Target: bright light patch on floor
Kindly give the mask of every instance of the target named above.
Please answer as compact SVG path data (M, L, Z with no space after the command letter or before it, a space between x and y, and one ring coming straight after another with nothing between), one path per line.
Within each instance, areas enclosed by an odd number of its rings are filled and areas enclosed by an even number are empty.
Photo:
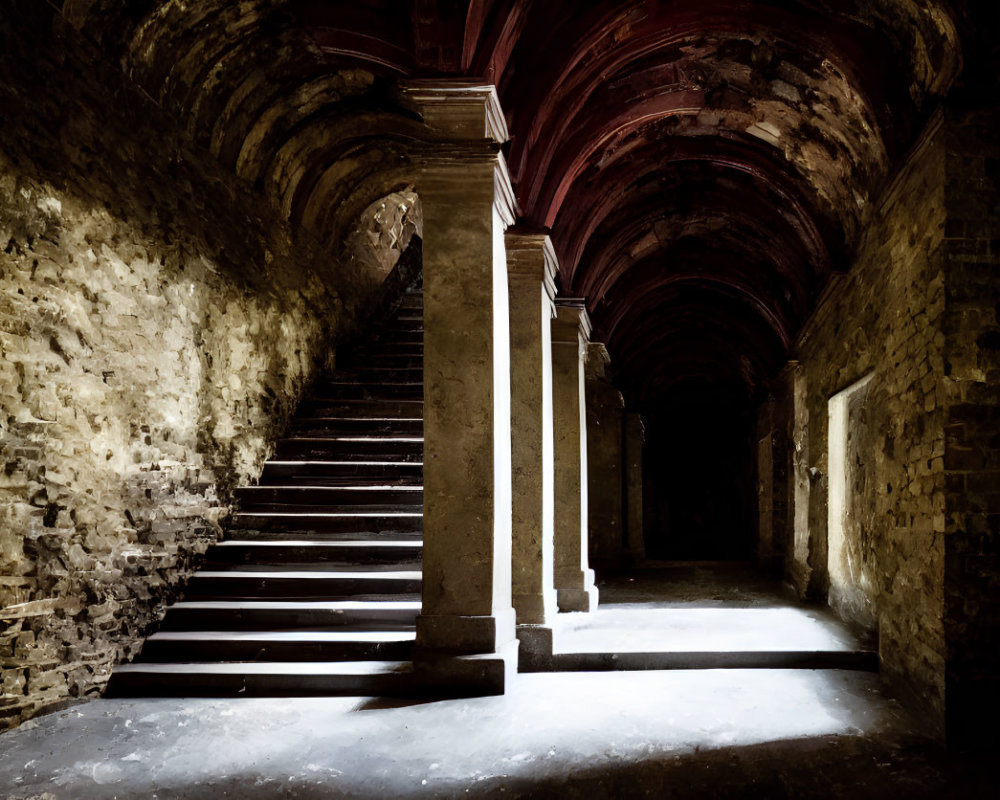
M847 651L857 648L857 643L845 628L812 611L796 608L617 608L601 607L594 614L568 614L557 617L555 631L555 653L635 652L822 651Z
M856 732L876 725L889 714L875 692L878 677L861 673L775 670L703 670L691 671L520 675L506 696L430 702L390 709L358 698L100 701L38 720L2 737L5 758L0 759L0 784L21 787L43 786L56 797L195 796L183 790L212 783L242 798L267 797L320 784L352 796L389 797L462 793L467 786L499 787L512 780L560 780L595 770L605 775L706 750Z

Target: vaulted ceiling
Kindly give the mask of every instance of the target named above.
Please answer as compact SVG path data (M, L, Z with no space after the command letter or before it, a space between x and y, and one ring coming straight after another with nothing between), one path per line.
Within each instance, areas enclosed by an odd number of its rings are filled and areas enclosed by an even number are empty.
M549 229L560 259L562 293L585 297L598 334L606 341L622 385L641 406L683 390L726 390L752 397L778 369L831 272L845 269L877 195L961 71L963 40L975 32L961 0L240 0L64 0L62 11L224 163L269 194L288 219L333 237L372 200L406 182L408 146L419 134L418 123L399 106L394 88L399 78L436 75L480 76L497 85L512 137L505 150L525 225Z

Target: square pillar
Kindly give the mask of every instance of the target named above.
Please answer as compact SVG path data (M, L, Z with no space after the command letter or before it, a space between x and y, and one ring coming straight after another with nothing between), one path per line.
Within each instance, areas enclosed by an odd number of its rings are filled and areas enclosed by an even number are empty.
M607 375L610 356L604 344L599 342L590 342L587 349L586 368L587 445L588 451L588 515L590 563L599 568L620 568L623 562L624 541L623 518L623 397Z
M522 666L552 656L552 631L549 624L557 609L554 582L554 490L551 324L555 314L554 298L557 261L550 238L542 233L519 232L515 230L506 234L507 262L509 282L511 351L511 396L513 519L513 595Z
M555 580L559 611L591 611L596 610L598 595L588 557L588 488L585 380L585 362L591 327L583 299L562 297L556 301L557 314L552 327L554 460L555 548Z
M433 140L420 161L416 184L424 212L423 261L424 317L424 534L422 610L418 618L414 661L419 674L427 683L469 693L500 693L516 671L517 645L511 594L511 468L509 321L504 229L514 221L513 193L498 145L507 138L494 87L447 80L411 82L403 95L423 117Z
M633 566L645 560L644 526L643 515L643 449L645 430L640 414L635 412L625 412L623 426L625 473L625 563Z

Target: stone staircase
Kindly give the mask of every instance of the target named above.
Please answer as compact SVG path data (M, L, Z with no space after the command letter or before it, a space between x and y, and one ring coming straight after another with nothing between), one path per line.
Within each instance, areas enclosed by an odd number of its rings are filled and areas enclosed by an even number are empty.
M233 516L224 539L207 551L204 566L191 577L182 600L169 607L158 632L148 638L137 660L115 669L106 694L110 696L250 696L310 694L400 695L414 691L411 656L420 606L423 502L422 339L422 294L408 291L397 311L355 352L349 365L316 386L297 411L289 437L278 442L275 456L266 463L258 485L238 488L239 511Z

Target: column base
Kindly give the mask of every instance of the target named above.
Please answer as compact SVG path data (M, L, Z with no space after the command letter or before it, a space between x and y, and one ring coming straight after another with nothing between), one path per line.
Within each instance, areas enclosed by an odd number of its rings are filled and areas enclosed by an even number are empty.
M479 696L504 694L513 681L518 670L518 641L515 639L497 648L494 652L467 654L459 654L418 647L414 652L415 677L421 690L431 693L455 696Z
M550 589L543 594L532 593L528 594L513 594L513 603L516 613L516 619L518 630L525 625L544 625L551 615L556 612L557 607L556 590Z
M542 671L551 663L553 652L553 629L545 625L517 625L517 636L520 644L518 668L520 672L531 672Z
M557 588L558 608L560 612L591 612L596 610L598 603L598 591L594 583L594 572L590 569L582 570L582 587Z
M498 610L491 615L421 614L416 619L416 646L422 650L440 650L468 654L490 653L515 639L515 616L513 608Z

